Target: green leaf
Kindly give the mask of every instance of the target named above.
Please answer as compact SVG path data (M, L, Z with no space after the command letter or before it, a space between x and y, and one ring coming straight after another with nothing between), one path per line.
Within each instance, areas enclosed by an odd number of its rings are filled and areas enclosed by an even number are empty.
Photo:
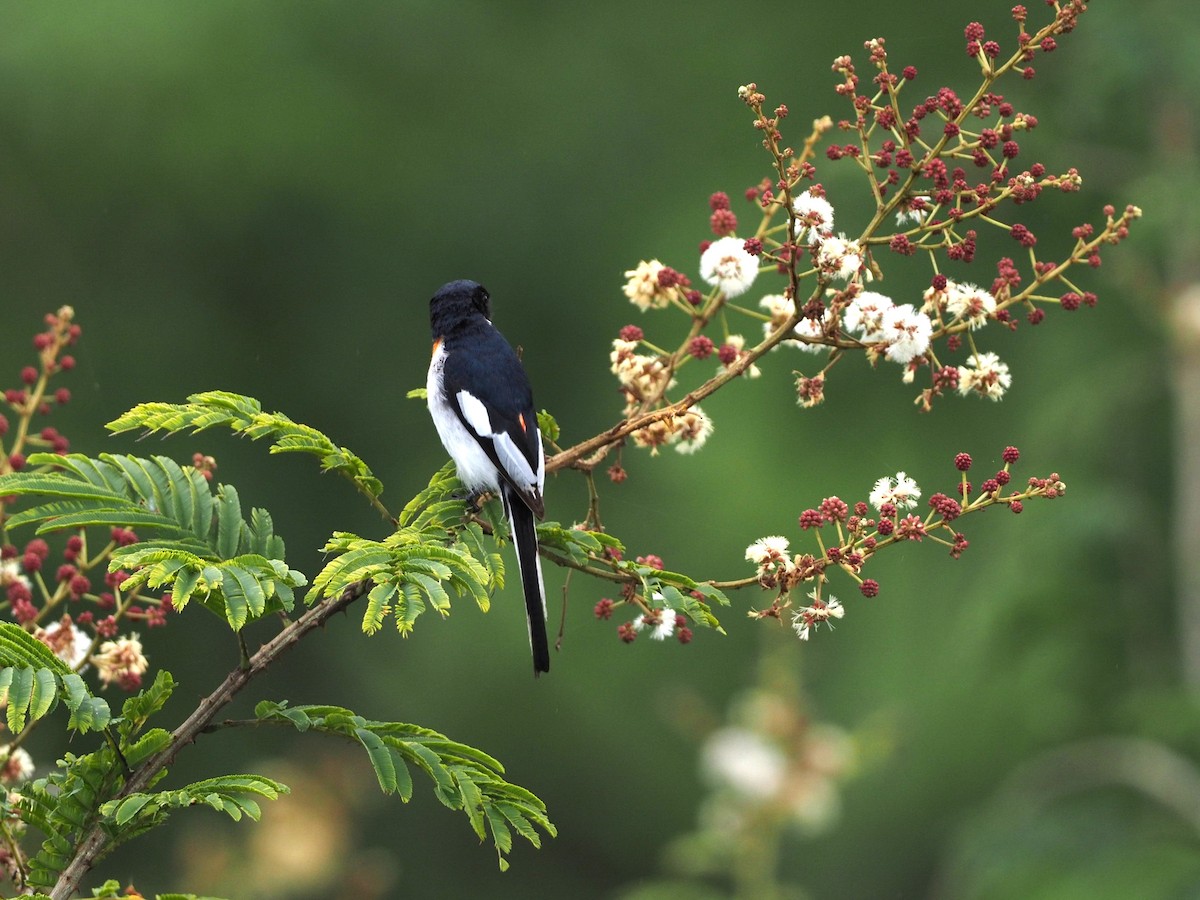
M57 698L58 683L54 673L51 669L41 668L33 671L33 681L28 712L31 719L35 720L41 718L52 708Z
M217 426L224 426L253 440L272 439L270 453L301 452L316 456L324 471L336 471L350 479L358 489L371 499L377 499L382 492L382 484L359 457L345 448L339 447L318 430L293 421L282 413L265 413L257 399L229 392L210 391L190 395L185 404L150 403L140 404L107 425L115 433L135 430L172 434L187 431L195 432Z
M539 429L544 436L551 442L557 442L560 435L560 428L554 417L547 410L542 410L537 413L537 420Z
M47 646L16 624L7 622L0 622L0 666L35 668L49 668L57 674L64 675L69 674L71 670L64 661L55 656Z
M28 668L13 669L12 679L8 689L7 722L9 730L14 734L19 734L24 728L33 690L34 669Z
M153 796L146 794L134 794L119 802L115 812L114 819L118 825L124 825L128 822L154 800Z
M545 813L545 805L528 790L504 781L500 763L481 751L453 741L432 730L405 723L369 721L347 709L334 706L307 706L291 708L285 703L260 702L255 715L261 720L334 735L359 744L366 750L382 790L407 802L413 789L410 761L433 780L435 796L448 808L464 812L471 828L483 840L490 831L503 869L507 864L504 856L511 850L513 831L540 847L540 838L534 826L553 836L557 832Z
M379 736L374 732L365 728L355 728L355 735L366 750L377 777L381 790L387 794L396 793L398 786L397 775L392 753Z
M383 619L390 610L389 603L398 591L396 585L391 583L382 583L375 586L368 594L368 604L362 620L362 630L367 634L373 634L381 628Z
M427 388L422 387L409 390L406 394L406 399L414 399L427 400L428 393Z
M242 523L240 501L236 489L231 485L221 485L218 490L217 501L217 532L215 545L220 558L229 559L237 555L241 538Z

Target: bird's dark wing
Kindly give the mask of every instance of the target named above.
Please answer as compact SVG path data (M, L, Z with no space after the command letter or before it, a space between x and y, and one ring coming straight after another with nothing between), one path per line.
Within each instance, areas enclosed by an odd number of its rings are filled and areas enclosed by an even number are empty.
M482 334L472 338L470 354L449 346L443 371L443 385L450 407L496 467L501 476L539 519L543 516L544 456L528 379L516 354L500 334L489 326Z

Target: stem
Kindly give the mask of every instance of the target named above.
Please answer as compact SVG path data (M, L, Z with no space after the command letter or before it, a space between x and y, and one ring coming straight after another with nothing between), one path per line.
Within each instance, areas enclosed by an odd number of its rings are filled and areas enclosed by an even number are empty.
M335 614L341 612L370 589L371 581L362 581L347 587L339 596L325 598L256 651L245 665L232 670L214 691L204 698L187 719L175 729L167 746L135 769L113 799L117 799L146 789L158 774L171 764L181 749L195 740L231 700L256 676L264 671L279 657L311 632L322 626ZM98 822L89 829L75 846L73 856L60 875L50 895L55 900L68 900L76 893L82 880L106 850L110 837Z

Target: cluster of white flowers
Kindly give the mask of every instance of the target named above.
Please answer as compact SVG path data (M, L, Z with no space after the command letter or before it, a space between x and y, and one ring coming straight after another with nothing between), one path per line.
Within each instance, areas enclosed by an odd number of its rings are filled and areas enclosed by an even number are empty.
M659 609L655 611L655 616L649 618L657 618L656 622L649 620L646 614L640 614L632 621L631 625L635 632L642 632L647 626L651 628L649 635L652 640L664 641L674 633L676 622L676 613L668 606L664 605ZM663 599L661 594L656 593L653 598L659 601Z
M76 670L85 662L92 642L86 633L72 622L69 616L65 616L62 620L52 623L36 632L35 636L53 651L55 655L68 665L71 669Z
M0 746L0 782L6 785L28 780L34 773L34 763L29 753L22 747L14 748L10 745Z
M834 223L834 209L826 198L809 190L799 195L793 201L793 210L796 216L795 235L797 243L813 243L831 235Z
M734 298L746 292L752 285L758 274L758 259L746 251L744 239L732 236L727 236L712 242L704 251L701 256L699 269L701 277L709 284L717 287L729 298Z
M858 241L839 235L824 238L819 244L816 254L816 262L826 276L848 281L862 270L864 263L864 253Z
M1007 364L1003 363L995 353L986 352L974 354L969 365L959 367L958 392L964 396L975 393L993 400L1000 400L1013 382Z
M610 354L611 370L617 377L621 385L636 399L659 395L662 391L671 387L674 383L667 368L659 357L636 353L638 342L619 339L613 340L613 349Z
M997 300L991 292L972 283L947 280L944 287L926 289L920 309L910 303L899 304L880 292L862 289L872 277L866 266L866 250L858 241L833 233L835 209L818 187L796 195L792 202L796 243L806 246L825 279L848 281L838 303L817 319L804 317L784 342L814 355L832 348L822 340L833 334L834 316L844 333L864 345L872 362L880 357L904 367L901 379L910 383L928 356L935 327L966 325L970 331L978 330L997 315ZM715 240L701 253L699 269L702 279L731 299L749 291L758 274L760 261L746 249L746 240L732 235ZM646 397L659 397L675 383L660 357L635 353L638 343L618 339L613 342L612 370L620 380L631 408ZM958 373L957 390L963 396L974 394L994 400L1001 399L1013 382L1008 366L993 353L979 353L971 343L972 356L968 364L942 368L937 375ZM698 450L712 430L711 420L698 412L684 422L658 421L632 435L636 445L653 449L675 442L680 453ZM625 295L643 311L669 306L672 291L678 291L673 278L659 278L665 267L659 260L649 260L626 272ZM796 315L796 300L781 294L767 294L758 303L768 316L762 327L764 337L770 337ZM720 365L726 369L747 353L743 335L727 335ZM929 211L923 203L913 203L897 213L898 226L910 221L920 224ZM743 374L752 379L762 374L752 363ZM814 406L820 399L805 401L802 394L801 405ZM730 346L738 352L733 358L724 350Z
M843 313L842 322L847 331L864 343L880 346L889 361L906 365L928 351L933 330L932 322L926 313L916 310L912 304L896 304L888 297L875 291L862 291L852 300Z
M17 558L11 558L0 561L0 588L6 588L11 585L19 583L31 590L33 582L23 573L21 560Z
M628 280L623 290L630 301L644 312L652 308L665 308L670 302L669 290L661 286L658 279L659 272L665 267L658 259L647 261L641 261L636 268L625 272L625 276Z
M842 619L845 614L845 609L837 598L831 595L827 600L821 600L815 587L808 595L813 602L810 606L801 608L793 614L793 628L800 640L808 640L815 629L823 622L832 627L831 618Z
M921 490L914 480L901 470L894 478L886 476L877 480L869 496L869 503L878 510L886 503L890 503L898 509L914 509L921 495Z
M836 783L854 764L857 752L853 741L842 729L816 723L781 709L782 697L752 696L742 704L752 711L741 716L746 722L723 726L707 736L700 755L701 769L706 781L719 792L705 808L714 835L728 835L731 829L743 829L747 835L758 820L753 807L769 805L773 812L786 811L797 825L812 832L827 827L835 820L841 806Z
M925 291L922 310L929 314L944 313L950 316L952 323L967 323L971 330L977 330L985 325L989 316L994 315L997 305L994 296L988 291L971 283L960 283L947 279L945 287L940 290L932 286Z
M121 637L114 641L107 641L100 646L99 652L91 657L91 663L96 666L99 678L106 686L112 683L136 683L149 667L138 634L134 633L127 637Z

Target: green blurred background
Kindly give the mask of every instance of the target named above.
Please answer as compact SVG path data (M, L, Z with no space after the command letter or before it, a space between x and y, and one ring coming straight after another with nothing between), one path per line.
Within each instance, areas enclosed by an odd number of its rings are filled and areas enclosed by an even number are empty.
M506 591L486 616L462 602L446 622L427 615L407 642L388 629L365 638L353 610L255 685L248 697L351 705L368 716L417 722L494 753L513 779L545 799L561 834L539 851L518 847L510 873L422 785L410 806L380 796L359 753L317 740L270 734L213 736L182 757L172 779L259 769L296 789L257 825L231 825L201 811L117 853L97 872L153 891L191 890L233 897L702 897L729 891L674 839L695 829L708 790L697 759L704 738L748 692L772 687L767 657L804 682L802 713L852 734L858 762L837 788L840 812L782 836L779 875L791 897L1200 897L1197 670L1179 623L1200 599L1188 585L1197 472L1188 470L1189 329L1170 326L1172 305L1197 272L1197 112L1199 19L1183 0L1136 4L1101 4L1009 96L1040 119L1019 161L1085 174L1082 195L1047 196L1026 214L1048 255L1106 202L1146 209L1133 239L1082 280L1101 297L1097 310L1052 311L1044 327L983 337L1014 369L1014 387L1002 404L951 399L923 417L893 370L848 360L836 369L822 409L797 409L789 373L812 358L773 354L760 381L735 384L705 404L717 431L698 456L624 454L630 480L604 491L604 520L634 554L658 553L671 569L720 579L745 575L744 547L762 534L796 534L795 515L828 495L863 498L875 477L904 468L929 492L948 489L960 449L990 470L1006 443L1022 448L1018 477L1058 470L1069 486L1068 499L967 521L972 548L956 563L934 544L885 555L872 567L884 590L874 602L850 597L847 619L809 644L742 619L749 592L724 614L728 637L702 632L691 645L623 644L591 614L602 587L572 580L564 646L549 677L531 681L519 595ZM736 86L751 80L792 111L790 138L798 145L815 115L847 115L832 89L831 58L853 52L869 78L862 40L885 35L894 68L919 66L918 95L977 83L960 36L972 17L1008 46L1014 33L1006 3L836 4L413 2L5 5L0 20L0 382L15 385L43 313L72 303L84 328L71 405L53 419L79 451L211 452L246 503L270 508L294 566L312 574L331 530L382 535L380 520L339 481L216 432L147 447L103 436L101 425L135 403L217 388L250 394L356 450L384 481L393 507L420 488L445 458L422 405L404 394L425 383L428 296L444 281L468 276L490 287L498 325L523 351L538 403L556 414L568 442L591 436L620 414L607 352L619 326L634 321L668 341L675 334L622 297L623 271L652 256L693 275L712 190L726 190L749 222L741 191L770 173ZM148 641L152 665L169 658L182 687L167 712L180 718L237 659L223 626L192 610ZM848 165L820 167L848 233L866 223ZM584 485L568 472L548 484L548 514L567 523L584 514ZM928 280L917 261L886 260L891 295L911 298ZM1004 245L983 243L972 279L987 284ZM41 733L31 749L43 766L60 749ZM553 607L564 574L547 572Z

